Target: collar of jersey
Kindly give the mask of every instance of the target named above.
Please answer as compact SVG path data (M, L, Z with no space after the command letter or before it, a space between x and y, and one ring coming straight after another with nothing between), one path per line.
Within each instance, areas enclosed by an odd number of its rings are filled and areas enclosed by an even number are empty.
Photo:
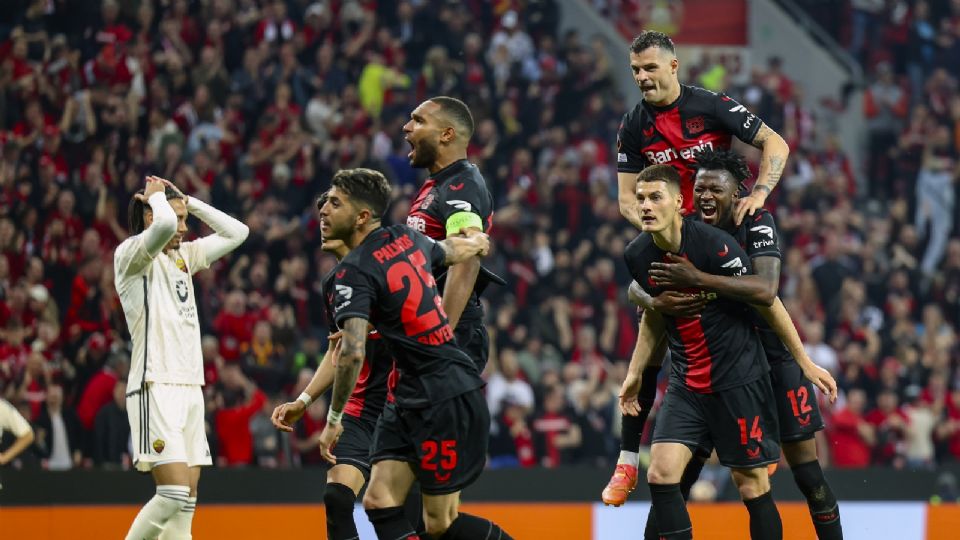
M452 177L454 173L467 166L470 162L465 158L454 162L434 174L430 175L429 179L433 179L436 184L440 184Z
M680 94L676 100L670 104L666 106L656 106L643 100L644 105L654 111L659 112L664 112L670 110L679 106L683 102L685 98L688 93L688 89L686 85L681 84L680 86L681 90Z

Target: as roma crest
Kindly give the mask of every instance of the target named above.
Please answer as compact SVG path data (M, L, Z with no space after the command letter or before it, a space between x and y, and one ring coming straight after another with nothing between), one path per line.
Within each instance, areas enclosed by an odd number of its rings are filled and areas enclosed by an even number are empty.
M175 263L179 270L180 270L185 273L187 273L187 267L184 260L181 258L177 258Z
M689 134L693 135L702 132L704 129L704 116L698 116L687 119L685 125L687 130Z
M160 452L161 454L165 447L165 443L162 439L158 439L153 442L152 446L155 451L159 454Z

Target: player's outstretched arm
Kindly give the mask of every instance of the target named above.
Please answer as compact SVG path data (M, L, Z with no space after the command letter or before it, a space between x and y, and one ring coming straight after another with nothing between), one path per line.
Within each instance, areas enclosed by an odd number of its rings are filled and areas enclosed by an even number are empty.
M190 196L187 200L187 209L190 214L194 215L213 229L215 233L200 239L196 242L200 249L205 255L207 265L208 265L239 247L249 235L249 229L247 225L210 205Z
M660 286L678 288L694 287L709 290L741 302L758 305L771 306L774 302L779 284L780 266L780 259L776 257L756 257L752 259L756 274L739 276L725 276L706 273L696 268L689 260L668 253L668 262L654 262L651 266L650 275Z
M789 156L790 150L784 139L763 122L750 144L762 150L760 167L757 180L750 195L741 199L738 203L735 213L735 221L738 226L746 215L752 215L765 204L766 199L776 186L780 179Z
M344 320L341 325L342 330L341 341L338 345L340 352L337 361L330 406L327 419L327 424L322 431L319 443L321 454L329 463L336 464L336 457L330 452L343 430L341 422L344 408L355 387L365 355L365 346L367 334L368 322L365 318L357 317L352 317Z
M837 386L836 382L830 373L816 364L810 359L805 350L791 318L778 296L771 307L753 306L771 326L803 371L804 375L812 382L825 394L829 395L831 402L835 402L837 395Z
M471 260L476 258L478 264L476 269L479 269L479 261L478 257L483 257L489 252L490 244L488 235L474 228L461 230L462 236L451 236L439 242L439 244L444 251L445 257L444 263L449 266L457 265Z
M271 417L272 424L281 431L292 432L293 426L303 415L309 405L327 391L333 385L335 369L335 349L339 348L340 339L330 342L329 347L313 377L299 397L294 401L285 403L276 407Z
M653 310L659 313L679 317L697 317L706 305L706 299L698 295L685 294L677 291L665 291L655 297L651 295L640 286L638 282L632 281L628 289L628 298L631 303L646 310Z
M650 364L655 351L662 350L662 343L665 338L665 328L662 316L655 312L647 310L642 313L637 340L630 362L627 375L622 385L619 395L619 404L621 412L626 415L636 416L640 411L638 397L643 370Z
M618 186L618 202L621 215L638 229L642 228L639 215L639 208L636 196L637 173L627 173L619 172L617 176Z

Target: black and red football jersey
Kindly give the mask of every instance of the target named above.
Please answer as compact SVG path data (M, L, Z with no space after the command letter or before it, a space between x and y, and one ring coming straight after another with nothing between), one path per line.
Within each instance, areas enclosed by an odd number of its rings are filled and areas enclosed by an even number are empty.
M493 198L479 169L464 158L455 162L434 174L424 182L411 205L406 225L435 240L443 240L450 234L457 234L463 227L476 227L488 233L491 227L494 207ZM478 298L478 291L482 292L490 279L490 273L483 271L477 277L475 288L461 316L461 321L474 321L483 319L483 311ZM447 267L441 266L433 268L440 291L444 288Z
M396 384L398 374L395 370L394 359L386 342L375 329L368 334L365 350L365 358L355 387L344 409L344 414L375 423L387 401L392 399L392 391ZM335 319L333 307L335 300L335 269L324 277L322 284L324 303L327 319L333 327Z
M444 266L445 254L437 242L403 224L375 229L353 250L341 262L334 270L334 314L336 323L341 329L344 320L356 317L368 320L388 343L400 373L394 393L398 405L408 408L424 407L484 386L474 362L457 345L442 305L433 272L436 267Z
M696 169L694 163L695 153L703 149L728 149L734 136L748 143L752 142L762 122L759 118L730 97L697 87L681 85L680 97L672 104L665 107L657 107L641 101L622 118L617 137L618 173L638 173L649 165L668 164L675 167L680 172L684 212L688 214L693 212L693 186Z
M753 314L755 310L751 306L699 289L684 289L680 292L705 296L709 301L699 317L689 318L663 315L671 354L670 384L683 386L697 393L709 393L744 385L766 375L768 369L759 337L755 330ZM734 238L724 231L695 220L685 219L682 224L681 245L678 255L685 257L699 269L710 274L733 276L751 273L751 261ZM655 245L652 235L643 232L626 247L623 257L632 276L650 295L655 296L666 290L655 283L649 275L652 262L666 261L666 252Z

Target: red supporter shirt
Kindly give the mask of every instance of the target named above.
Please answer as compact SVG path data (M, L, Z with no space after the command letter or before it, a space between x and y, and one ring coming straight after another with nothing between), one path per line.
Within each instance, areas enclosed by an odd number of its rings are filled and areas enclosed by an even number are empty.
M833 415L832 428L830 434L831 447L833 454L833 465L838 468L859 468L866 467L870 464L871 456L871 448L861 436L857 427L860 422L865 421L863 417L854 413L847 408Z
M257 389L248 403L235 407L221 409L216 412L216 430L220 445L220 454L226 461L226 465L245 465L253 463L253 441L249 426L251 418L258 412L266 401L265 393Z

